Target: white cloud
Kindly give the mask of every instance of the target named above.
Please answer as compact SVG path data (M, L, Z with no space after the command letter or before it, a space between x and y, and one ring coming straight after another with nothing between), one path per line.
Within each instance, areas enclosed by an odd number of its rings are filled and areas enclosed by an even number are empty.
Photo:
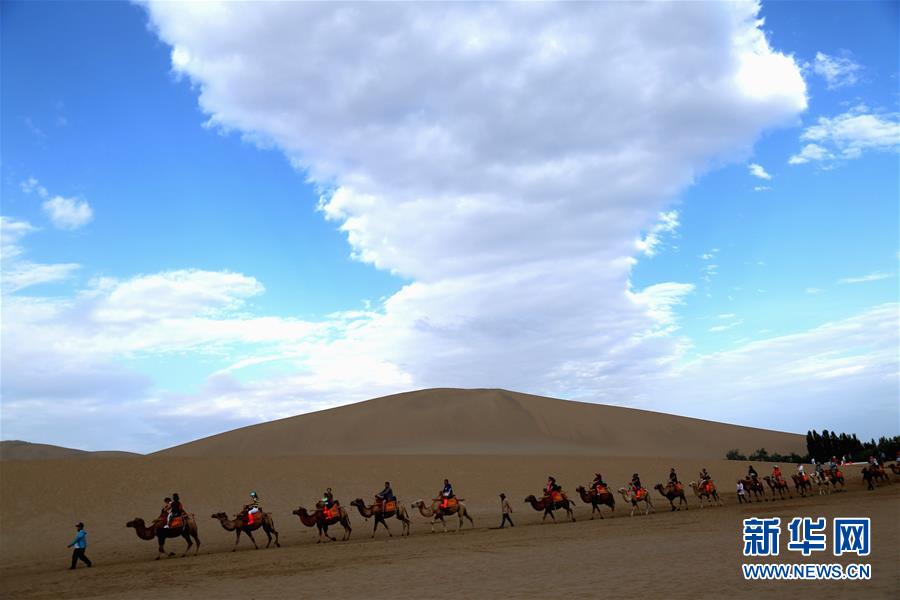
M60 196L55 196L42 203L42 209L56 228L67 230L73 230L82 227L93 219L93 211L87 202L73 198L67 198Z
M831 118L821 116L815 125L808 127L801 135L801 140L808 142L800 152L789 159L789 164L801 164L813 161L821 161L835 159L854 159L862 155L864 151L897 151L900 147L900 119L897 114L870 114L865 106L860 105L849 111Z
M805 289L805 293L812 295L816 295L820 294L824 292L822 289L813 287L809 287Z
M694 287L675 281L633 290L630 282L636 254L658 251L661 234L678 226L672 203L716 159L744 161L761 130L791 122L806 106L805 84L794 60L769 48L755 3L674 4L585 3L581 4L325 3L150 3L147 10L160 38L172 47L172 69L195 84L208 125L280 150L323 191L319 209L344 232L356 259L406 277L410 282L369 314L320 323L293 323L299 337L287 344L280 335L249 352L233 345L253 331L230 305L207 298L184 313L163 307L112 301L155 281L121 281L87 290L90 309L75 328L101 333L75 336L93 348L115 348L117 352L157 352L167 348L221 347L235 368L210 379L208 388L177 403L185 410L231 413L242 396L261 399L250 411L286 413L413 387L449 385L505 387L554 395L618 402L637 397L643 380L677 359L687 342L678 336L674 309ZM235 278L224 297L246 302L255 286ZM279 363L278 377L236 380L236 374ZM359 378L346 376L347 365L360 365ZM281 320L264 331L280 330Z
M42 198L48 198L49 194L46 188L40 184L40 182L35 178L30 176L30 178L20 183L20 187L23 192L27 194L35 193Z
M772 189L770 186L754 186L754 191L758 192L769 191Z
M820 161L834 158L834 155L832 154L824 148L816 144L806 144L799 153L790 157L789 164L803 164L812 161Z
M26 221L0 216L0 288L4 294L11 293L39 284L57 282L68 278L81 266L74 263L48 264L35 263L23 257L25 253L21 243L22 238L38 230Z
M771 180L772 178L770 174L760 165L755 163L751 163L748 167L751 174L755 177L766 180Z
M729 323L720 325L713 326L708 330L711 332L719 332L726 331L733 328L743 324L744 320L735 320Z
M877 272L862 276L843 278L837 281L840 284L851 284L862 283L892 278L892 274Z
M823 428L859 432L861 436L897 434L900 421L897 394L899 388L897 352L900 328L900 304L887 304L872 308L850 318L825 324L807 331L751 342L732 351L709 354L673 369L654 384L660 391L647 390L649 407L674 411L688 415L798 432ZM867 410L858 410L863 400Z
M848 57L836 57L830 56L821 52L817 52L814 62L813 67L814 72L825 79L829 90L856 84L858 80L857 73L863 68Z

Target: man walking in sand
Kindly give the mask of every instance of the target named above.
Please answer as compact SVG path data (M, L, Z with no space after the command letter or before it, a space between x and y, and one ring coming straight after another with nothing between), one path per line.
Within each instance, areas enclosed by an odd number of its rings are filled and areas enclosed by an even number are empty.
M77 561L80 560L85 563L88 567L92 567L92 562L86 557L85 552L87 543L86 538L87 533L84 529L84 524L80 522L76 524L77 533L75 538L67 547L74 547L71 563L70 570L76 569Z
M515 527L510 515L513 511L511 506L506 497L505 493L500 493L499 495L501 502L502 518L500 528L504 528L507 521L511 527Z

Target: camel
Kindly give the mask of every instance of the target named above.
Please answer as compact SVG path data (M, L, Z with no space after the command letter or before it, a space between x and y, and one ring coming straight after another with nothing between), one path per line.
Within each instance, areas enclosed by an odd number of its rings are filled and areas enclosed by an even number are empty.
M897 464L899 463L892 463L888 465L888 467L893 473L899 477L900 477L900 465Z
M406 508L401 505L399 501L393 501L396 505L396 509L385 512L376 504L367 506L361 498L357 498L349 504L356 507L361 515L367 520L373 516L375 520L372 538L374 538L379 524L382 524L387 531L390 537L393 537L386 520L395 516L401 522L401 538L404 534L410 536L410 520Z
M818 472L814 474L813 479L817 486L819 495L828 495L830 491L831 482L825 477L824 473Z
M323 536L330 541L336 541L336 538L328 534L328 526L338 523L343 527L344 531L342 541L348 540L352 532L352 529L347 511L339 504L335 504L338 513L330 517L326 516L324 507L320 501L316 504L316 508L311 514L302 506L292 512L292 514L297 515L303 525L309 527L316 526L318 530L319 538L316 542L321 544Z
M720 506L724 506L724 501L719 497L714 483L710 481L707 486L703 486L692 480L689 484L693 491L694 495L698 498L701 510L703 507L704 498L708 501L710 505L714 502Z
M845 487L845 482L843 474L840 469L824 469L824 475L830 482L834 490L836 491L839 483L842 489Z
M618 492L623 496L624 500L632 505L630 516L633 517L635 510L637 507L639 501L645 503L644 513L645 517L650 511L655 512L649 493L645 493L641 499L636 499L632 491L626 487L618 488Z
M686 511L689 509L687 501L683 490L683 486L670 484L664 487L660 482L653 487L661 493L670 503L672 511L677 511L684 503ZM680 501L678 507L675 506L674 501L677 497Z
M764 501L769 501L765 496L765 488L758 478L752 479L749 477L745 477L743 481L745 490L749 492L746 499L750 500L750 493L755 497L757 502L761 499Z
M457 532L463 527L463 518L468 519L474 529L475 527L474 522L467 510L461 499L457 499L457 503L446 507L441 507L442 499L433 499L431 506L426 506L423 500L419 499L411 505L411 508L417 508L422 516L431 519L431 533L435 533L434 526L439 520L442 525L445 533L448 531L445 520L445 517L457 514L459 521Z
M236 515L236 519L230 520L224 512L215 513L210 517L218 520L226 531L236 531L236 539L232 552L236 551L241 535L244 532L258 550L259 548L251 532L262 527L267 536L268 540L266 548L269 548L272 542L272 534L276 535L274 540L276 547L280 547L278 531L274 528L274 523L272 517L269 513L263 512L258 513L259 517L253 524L249 525L244 524L244 518L243 514Z
M885 470L884 466L880 465L870 467L870 470L873 476L873 482L881 484L879 483L885 482L892 486L890 479Z
M809 477L798 473L799 474L792 474L791 477L795 486L796 491L800 496L805 497L806 490L812 491L812 483Z
M150 527L145 526L144 520L136 517L125 524L127 528L134 528L139 538L146 540L158 539L158 553L156 560L166 553L164 549L165 539L181 537L186 541L187 545L182 557L186 556L192 546L196 543L195 556L199 551L200 543L197 526L192 514L183 516L183 523L181 527L165 527L166 519L158 519L152 522ZM171 557L175 556L175 552L169 552L166 556Z
M786 492L791 500L792 498L788 485L783 478L775 479L769 476L765 476L764 479L772 491L773 499L776 492L779 494L780 499L784 500L784 493Z
M543 511L542 524L549 515L555 522L554 510L565 510L572 522L576 521L573 508L575 502L564 495L561 495L562 500L554 501L548 497L543 497L539 500L533 495L529 495L523 502L528 503L537 511Z
M599 514L601 519L604 518L599 506L604 505L609 506L614 513L615 507L615 500L614 495L610 492L608 488L603 488L603 491L599 492L595 489L588 490L583 486L579 486L575 489L579 494L583 502L592 506L591 520L593 520L595 512Z

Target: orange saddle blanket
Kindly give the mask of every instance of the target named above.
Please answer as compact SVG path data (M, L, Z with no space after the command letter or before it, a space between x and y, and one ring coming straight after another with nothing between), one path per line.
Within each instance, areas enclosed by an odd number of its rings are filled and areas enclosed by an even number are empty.
M635 496L635 500L642 500L647 495L647 491L646 488L641 488L636 492Z
M456 507L458 504L458 498L444 498L441 504L441 509L450 509Z
M172 518L168 525L168 528L173 529L181 529L184 525L184 520L182 516L177 516Z
M563 501L563 496L561 492L557 491L553 491L550 497L553 503L559 503Z
M397 509L397 500L393 500L382 503L381 507L381 511L386 513L391 512L395 512Z

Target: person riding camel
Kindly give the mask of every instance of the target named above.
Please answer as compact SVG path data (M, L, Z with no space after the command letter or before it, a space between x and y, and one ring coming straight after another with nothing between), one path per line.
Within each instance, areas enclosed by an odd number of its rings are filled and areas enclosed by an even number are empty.
M255 517L253 516L260 512L260 499L255 491L251 491L250 494L251 502L245 505L242 517L249 522L253 521Z
M635 497L639 499L642 498L645 493L639 477L638 473L634 473L631 481L632 491Z
M178 493L173 493L171 502L169 505L169 510L166 523L165 528L169 528L173 520L183 514L184 509Z
M389 481L385 481L383 490L375 495L377 510L383 510L384 506L389 502L395 501L396 498L393 492Z
M672 467L669 474L669 479L668 484L673 490L678 488L680 482L678 479L675 468Z
M817 476L822 476L824 473L824 468L822 464L820 463L816 463L815 466L815 472Z
M756 482L758 479L758 474L754 467L751 465L749 465L748 470L748 476L752 481Z
M603 477L601 473L595 473L595 476L591 484L591 486L596 492L600 493L604 489L608 489L608 485L604 482Z
M443 487L439 493L439 496L442 500L441 504L441 508L446 509L449 505L450 499L455 497L454 493L453 488L448 479L445 478Z
M162 508L161 507L161 512L159 518L160 521L164 520L168 521L168 516L171 509L171 504L172 500L169 496L164 499L164 504Z
M772 478L777 482L782 482L784 481L782 473L779 466L775 464L772 471Z
M547 484L544 489L544 496L552 501L558 501L553 497L557 495L559 499L563 499L562 488L556 481L554 477L548 476Z
M711 476L708 472L706 468L703 468L699 474L699 481L700 489L708 491L709 484L711 483Z

